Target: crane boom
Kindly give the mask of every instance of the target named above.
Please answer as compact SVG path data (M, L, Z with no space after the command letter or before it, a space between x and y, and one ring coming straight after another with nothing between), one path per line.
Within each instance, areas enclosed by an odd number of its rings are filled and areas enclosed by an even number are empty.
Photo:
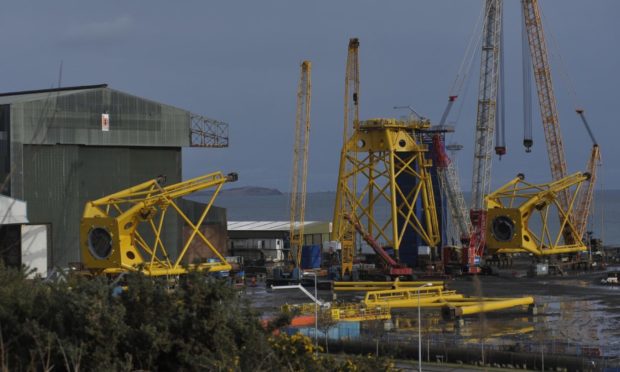
M341 153L339 174L350 173L350 162L346 161L348 155L345 144L349 141L351 136L355 135L359 124L359 87L360 83L359 76L359 41L356 37L349 40L345 77L344 116L343 141L343 145ZM339 179L337 190L333 221L333 228L332 235L340 240L341 248L342 273L351 273L353 268L355 229L348 223L342 223L345 215L355 214L355 210L356 206L352 205L344 196L344 190L350 189L354 194L356 191L356 177L349 177L351 178ZM346 181L349 184L341 184Z
M562 138L560 130L558 110L552 82L548 53L542 23L538 0L522 0L524 22L527 33L530 49L530 53L538 96L540 110L553 182L567 177L567 168ZM569 196L567 190L561 190L559 196L560 202L564 208L568 208Z
M593 144L590 157L587 168L587 172L591 175L587 187L581 189L578 197L577 206L575 212L575 225L579 235L582 239L586 231L588 218L593 199L594 189L596 181L598 167L601 161L600 148L586 119L583 109L577 109L576 111L579 115L590 137Z
M359 221L355 216L345 215L344 217L355 229L369 245L382 259L389 269L389 273L396 276L403 275L411 275L414 271L405 265L400 264L392 258L374 238L367 232L365 230Z
M502 0L486 0L486 17L483 30L483 37L477 113L474 161L472 188L472 210L480 210L484 209L484 198L490 189L490 180L492 144L496 120L497 95L499 82L499 66L500 54L501 10Z
M295 250L295 263L296 267L301 267L301 259L304 235L305 211L307 187L308 152L309 144L310 122L311 92L311 61L303 61L301 64L301 71L297 94L296 120L294 144L293 149L293 164L290 201L290 241L291 255ZM301 164L301 176L300 173L300 162Z
M468 238L472 230L471 222L467 215L466 204L461 189L459 179L456 168L447 154L445 150L445 145L439 134L435 134L432 139L434 148L436 152L436 158L439 180L442 188L446 194L448 203L448 207L453 223L457 230L457 233L460 239Z
M474 162L472 184L472 204L470 215L473 228L467 252L463 257L470 273L478 273L477 260L483 253L485 242L486 214L484 197L490 190L490 179L493 145L493 136L496 120L496 109L500 70L502 6L502 0L485 0L485 16L482 38L481 63L474 154Z
M586 231L587 223L592 203L597 174L597 171L601 158L599 146L595 144L592 148L591 154L586 171L590 174L587 187L582 188L578 197L577 205L574 214L574 220L578 234L578 237L583 238Z

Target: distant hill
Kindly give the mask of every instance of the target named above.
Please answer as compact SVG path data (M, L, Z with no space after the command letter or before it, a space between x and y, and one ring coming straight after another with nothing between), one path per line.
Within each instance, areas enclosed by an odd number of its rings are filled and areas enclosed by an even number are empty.
M266 196L283 195L283 193L277 189L273 188L269 188L254 186L245 186L247 187L242 187L226 189L221 190L219 195L222 196ZM199 194L212 194L212 191L208 191L196 193Z

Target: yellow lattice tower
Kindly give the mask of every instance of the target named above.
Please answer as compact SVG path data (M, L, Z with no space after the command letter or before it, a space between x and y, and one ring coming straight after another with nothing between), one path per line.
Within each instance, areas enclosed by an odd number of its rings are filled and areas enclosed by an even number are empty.
M304 240L304 230L307 187L308 153L309 147L310 125L311 89L311 61L303 61L301 64L301 71L297 94L296 125L293 152L293 162L290 201L290 253L295 263L295 267L301 268L301 259Z
M388 246L393 247L397 258L405 232L412 229L428 246L435 246L439 241L438 223L430 174L431 161L426 158L427 147L420 143L417 132L430 127L429 121L404 121L393 119L374 119L360 122L345 142L343 146L333 222L332 239L340 242L342 249L342 276L350 275L352 271L355 238L351 232L351 221L359 221L372 238ZM377 217L377 207L388 205L389 213L388 219ZM398 182L399 177L413 180L411 190L405 190Z

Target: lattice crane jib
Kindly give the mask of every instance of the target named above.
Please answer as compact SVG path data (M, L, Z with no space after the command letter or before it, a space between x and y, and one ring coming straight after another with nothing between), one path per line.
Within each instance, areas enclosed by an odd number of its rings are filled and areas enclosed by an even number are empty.
M356 129L359 124L359 104L360 100L359 91L360 86L359 71L359 40L356 38L351 38L348 45L345 75L344 108L343 145L340 160L339 174L346 174L351 173L351 162L347 162L347 157L357 154L347 154L345 145L349 139L357 133ZM342 272L352 273L352 265L354 253L355 237L355 232L353 227L349 223L343 223L345 215L352 215L356 207L348 202L348 200L341 197L347 189L355 191L357 188L356 184L357 180L356 176L349 178L339 178L337 186L337 194L334 209L333 219L332 240L340 241L341 249L341 253L343 265Z
M587 171L590 175L587 186L582 188L580 193L578 196L578 200L574 215L574 222L578 231L578 235L581 239L585 236L588 222L588 218L590 214L594 196L594 191L597 178L598 168L601 162L601 156L599 146L596 144L593 145L587 167Z
M339 230L334 229L333 239L342 242L352 225L348 220L358 221L364 225L363 229L376 241L394 248L396 259L406 232L413 230L428 246L436 246L440 238L430 171L432 163L427 157L427 147L418 141L416 131L430 127L428 121L402 121L394 119L374 119L360 122L357 132L352 134L345 144L343 149L345 165L340 167L338 197L346 205L352 206L346 215L341 212L335 214L334 226L340 226ZM351 274L353 255L347 256L342 252L342 275ZM403 178L414 180L412 189L404 189L398 181ZM349 187L352 178L357 178L357 190ZM382 213L382 208L387 208L387 213Z
M139 272L152 276L185 274L188 270L211 271L227 271L232 268L202 232L200 228L224 183L238 180L235 172L226 176L219 172L209 174L168 186L163 186L162 179L154 179L93 201L87 202L80 225L80 239L82 262L86 269L96 274L114 275L124 272ZM175 214L191 228L191 232L174 261L169 254L169 248L164 245L163 238L166 215ZM213 191L198 221L191 221L176 203L176 199L194 192L209 189ZM186 253L195 240L205 245L218 259L213 262L187 265L183 261Z
M470 215L473 230L471 235L467 254L463 254L464 264L468 265L470 273L477 273L477 258L482 256L484 248L485 229L486 223L486 210L483 197L490 192L490 178L493 149L493 138L496 121L497 101L500 71L502 8L502 0L486 0L485 7L485 18L483 26L480 76L474 149L474 160L472 184L472 201Z
M551 171L552 180L557 181L567 176L567 168L562 138L560 129L557 105L552 82L550 65L538 0L521 0L525 26L529 43L531 59L537 91L542 122ZM568 191L562 191L559 197L563 207L567 208L569 201L569 195Z
M457 235L460 240L468 239L472 230L471 221L467 214L466 202L463 195L457 170L454 164L449 157L446 152L445 146L444 142L439 134L435 134L432 138L436 156L436 164L441 188L445 193L447 198L449 210L452 222L457 231Z
M546 184L532 184L524 181L524 177L520 175L505 185L487 196L488 212L488 225L486 233L487 250L492 253L515 253L520 252L531 253L538 256L585 251L587 248L579 238L578 227L573 223L571 218L577 203L577 198L584 183L590 179L590 173L576 173L559 180ZM566 192L569 197L569 206L565 209L559 199L560 192ZM572 235L572 240L567 243L565 237L567 233ZM560 216L559 224L554 224L556 215Z
M309 146L310 124L311 92L311 61L302 61L300 68L300 78L298 86L294 143L293 148L293 162L290 201L290 231L289 231L291 254L293 257L296 267L301 267L301 259L304 236L305 212L307 188L308 152Z
M582 188L581 192L578 198L578 202L574 221L580 234L579 236L583 238L587 228L588 220L591 210L594 194L594 190L596 183L598 171L598 168L601 164L601 157L599 145L587 120L583 109L579 108L576 111L582 121L593 144L590 157L587 166L587 172L590 173L590 178L587 187Z

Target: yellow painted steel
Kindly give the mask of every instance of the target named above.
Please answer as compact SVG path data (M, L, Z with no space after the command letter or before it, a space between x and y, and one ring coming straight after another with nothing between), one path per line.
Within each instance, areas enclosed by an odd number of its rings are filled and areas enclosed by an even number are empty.
M359 282L349 282L337 281L333 283L333 291L374 291L390 289L406 288L419 287L425 284L430 283L435 286L444 285L443 281L401 281L397 280L388 282L361 281Z
M533 184L525 182L522 175L514 179L487 196L487 227L486 236L487 248L490 253L502 253L529 252L538 256L583 251L587 249L581 238L572 218L574 208L576 204L576 199L583 182L589 179L589 174L579 172L559 180L545 184ZM560 215L559 228L555 231L549 221L549 216L554 214ZM560 194L569 195L568 206L565 210L559 199ZM539 231L534 231L533 225L529 222L534 218L538 218L541 226ZM549 213L553 208L557 211Z
M418 290L420 291L419 296L419 301L421 308L436 303L445 303L445 301L462 299L464 296L453 291L443 291L443 285L432 286L420 288L408 288L387 290L373 291L367 292L363 301L366 306L371 307L375 307L404 308L418 307Z
M568 174L562 137L560 129L559 117L553 85L549 58L538 0L521 0L525 28L527 33L534 78L537 89L542 126L543 126L551 172L552 179L555 183L566 178ZM556 198L562 209L568 209L571 203L568 190L559 190Z
M387 320L391 319L391 313L389 307L383 307L377 306L371 307L367 307L359 303L346 303L335 305L328 309L322 307L321 311L325 314L328 314L332 320L340 322L350 322L376 320ZM315 303L304 303L302 304L287 304L281 307L283 312L288 313L296 312L305 315L315 315Z
M421 294L419 302L421 308L436 307L442 307L451 301L459 300L464 298L464 295L455 293L454 291L447 291L449 292L441 295L426 295ZM368 306L384 306L393 309L418 308L418 301L417 294L411 298L397 299L388 299L376 301L372 300L365 302Z
M80 227L80 241L82 261L85 268L95 274L117 274L131 271L153 276L186 274L188 270L211 271L229 271L231 266L199 229L224 183L237 180L237 176L234 172L226 176L219 171L165 187L161 185L161 179L154 179L87 203L85 207ZM162 238L165 217L171 208L191 229L189 237L181 248L176 260L170 256ZM195 224L184 214L174 200L191 193L207 189L215 189L198 220ZM183 265L183 259L188 249L195 239L204 243L217 258L216 262Z
M456 316L463 316L486 312L495 311L506 309L519 306L525 306L534 304L534 300L533 297L522 297L524 298L506 299L497 299L493 300L487 299L481 299L481 301L464 305L462 304L451 304L448 306L454 306Z
M578 200L574 215L575 216L574 220L579 235L578 236L583 238L585 234L592 204L598 171L601 161L601 156L599 146L595 143L592 148L591 155L588 162L587 171L590 175L587 187L583 187L578 197Z
M315 308L316 304L314 303L303 303L301 304L286 304L281 307L282 312L287 313L298 312L299 314L303 314L314 315L315 313Z
M333 320L338 321L353 322L358 321L381 320L390 320L391 316L390 307L368 307L358 304L345 304L343 305L339 305L331 309L331 316Z
M364 305L369 308L385 308L394 309L417 308L418 306L422 308L451 308L456 316L463 316L476 313L501 310L513 307L533 304L535 300L531 297L515 298L493 298L467 297L452 290L448 291L444 290L443 285L428 286L430 287L407 288L373 291L367 292L363 301ZM418 288L420 292L418 298Z
M348 152L345 145L351 137L355 143L359 122L359 39L351 38L348 45L348 52L346 65L344 109L343 146L341 150L339 170L340 175L352 173L353 164L357 164L357 154ZM340 242L341 248L341 273L352 273L354 250L355 230L351 224L342 224L334 217L340 215L347 215L352 216L356 206L344 197L344 190L351 190L354 195L357 189L357 178L355 174L343 180L339 178L334 209L334 216L333 222L336 226L331 238ZM346 161L353 156L353 161Z
M353 263L353 254L345 249L345 245L353 242L351 230L352 226L350 220L359 222L374 240L386 246L394 247L396 259L405 233L410 228L429 246L436 246L439 241L438 222L430 173L431 162L427 157L427 146L419 142L419 133L430 126L429 120L415 120L405 121L393 119L374 119L360 122L343 146L337 190L336 204L333 221L332 240L340 241L342 245L342 276L350 275ZM383 204L389 205L390 213L386 220L381 220L376 212L376 207ZM403 190L397 181L401 177L416 180L411 190ZM420 219L416 214L416 209L421 207L423 213Z
M297 96L296 125L293 152L293 160L292 177L290 197L290 254L294 256L294 260L296 267L301 267L302 248L304 244L304 230L307 187L308 153L309 146L310 128L311 86L311 61L303 61L301 64L301 70ZM300 162L301 164L301 176L300 173Z

